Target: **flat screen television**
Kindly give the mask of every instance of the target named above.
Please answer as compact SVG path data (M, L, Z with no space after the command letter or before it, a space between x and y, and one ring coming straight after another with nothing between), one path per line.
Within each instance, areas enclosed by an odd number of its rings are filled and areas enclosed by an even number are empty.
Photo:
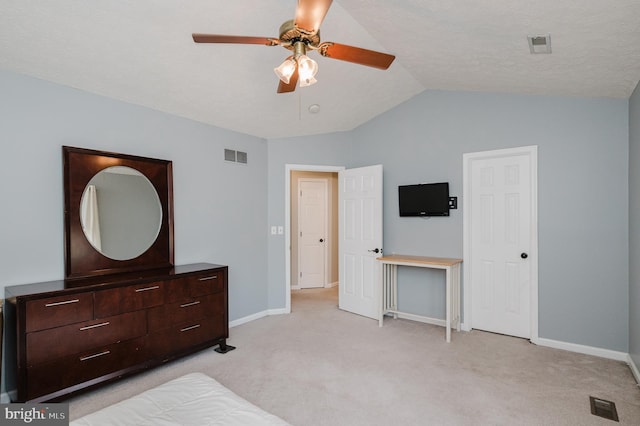
M442 183L434 183L410 185L403 185L398 187L399 205L399 212L401 217L432 216L449 216L449 185L447 181Z

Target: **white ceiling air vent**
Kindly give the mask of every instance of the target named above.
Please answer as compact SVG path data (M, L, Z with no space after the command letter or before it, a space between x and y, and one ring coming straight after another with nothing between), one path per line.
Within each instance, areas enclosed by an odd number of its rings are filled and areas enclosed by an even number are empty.
M551 54L551 47L550 34L545 35L541 35L527 36L530 52L532 54Z

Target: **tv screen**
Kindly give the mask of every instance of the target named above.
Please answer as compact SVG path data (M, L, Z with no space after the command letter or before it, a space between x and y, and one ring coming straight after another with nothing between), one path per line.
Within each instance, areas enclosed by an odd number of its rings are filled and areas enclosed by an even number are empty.
M443 183L436 183L409 185L399 186L398 190L399 200L399 211L401 217L422 216L449 216L449 186L447 181Z

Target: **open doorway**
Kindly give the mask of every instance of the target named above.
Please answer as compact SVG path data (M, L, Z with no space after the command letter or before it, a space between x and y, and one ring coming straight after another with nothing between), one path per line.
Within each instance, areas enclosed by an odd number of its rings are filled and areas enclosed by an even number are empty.
M324 288L338 286L338 222L337 217L338 211L337 182L338 176L336 172L321 172L291 171L291 182L290 208L291 216L291 289Z
M337 166L322 166L286 165L286 186L285 191L286 197L285 230L288 243L286 253L286 311L291 312L291 292L307 287L314 287L318 289L337 289L339 277L338 258L338 172L345 168ZM306 243L300 236L300 231L301 222L318 220L315 215L301 214L301 205L308 210L314 210L313 201L304 206L305 200L300 198L300 190L305 188L310 191L318 191L313 198L324 197L326 202L319 201L317 206L322 206L324 213L320 221L326 221L326 234L322 235L312 233L314 238L318 240L315 245ZM322 257L322 265L317 265L318 257ZM322 196L322 189L326 185L326 194ZM311 275L312 280L304 280ZM306 250L302 245L307 244Z
M286 165L285 172L285 313L291 313L291 264L291 226L292 222L291 207L291 171L338 173L337 192L339 213L334 216L339 230L337 240L339 285L333 288L339 291L339 308L343 310L378 320L379 307L382 295L379 289L379 265L375 260L382 248L382 200L383 196L382 185L382 165L376 165L347 169L335 166L316 166Z

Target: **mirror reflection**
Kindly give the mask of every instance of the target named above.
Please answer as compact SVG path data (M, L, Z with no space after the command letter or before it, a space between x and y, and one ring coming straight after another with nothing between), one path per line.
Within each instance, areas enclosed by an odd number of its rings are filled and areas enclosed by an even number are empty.
M144 253L155 241L160 230L162 218L162 209L159 197L150 181L140 172L130 167L118 166L107 168L94 175L85 188L80 202L80 218L84 234L93 247L105 256L115 260L127 260L135 258Z

